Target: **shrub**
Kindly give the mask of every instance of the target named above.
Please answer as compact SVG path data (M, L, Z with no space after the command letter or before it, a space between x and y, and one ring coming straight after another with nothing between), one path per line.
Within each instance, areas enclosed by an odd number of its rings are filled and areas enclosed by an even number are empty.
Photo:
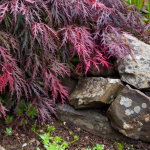
M129 6L124 2L120 0L42 0L1 0L0 5L0 66L1 70L0 75L0 90L3 98L0 101L0 111L5 119L6 117L6 111L14 107L19 108L21 98L25 102L31 102L34 107L36 108L39 120L45 123L45 121L50 119L51 113L55 113L54 106L58 95L60 96L63 104L68 98L67 89L61 85L61 77L67 76L72 68L71 59L78 56L79 60L75 69L77 71L84 70L85 75L92 64L98 68L98 64L102 64L103 67L112 68L109 59L115 57L116 55L122 60L124 56L131 53L128 45L124 41L122 37L122 32L127 31L137 36L144 35L146 41L147 39L147 29L149 26L144 27L144 23L141 16L133 6ZM5 108L5 90L9 91L9 107ZM110 35L117 40L109 40L109 35Z

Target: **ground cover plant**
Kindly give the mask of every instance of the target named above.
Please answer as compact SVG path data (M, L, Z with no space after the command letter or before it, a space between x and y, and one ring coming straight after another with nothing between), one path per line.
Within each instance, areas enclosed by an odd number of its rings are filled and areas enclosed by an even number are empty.
M79 138L78 136L74 136L74 140L70 142L65 142L63 138L62 140L62 138L58 136L52 137L51 135L51 131L55 131L55 127L53 126L46 125L45 128L47 129L47 133L41 134L39 134L39 133L35 131L36 125L36 121L34 125L33 125L31 130L39 136L42 141L42 143L47 150L64 150L69 147L69 145L77 141ZM37 148L37 150L40 150L40 148Z
M106 149L113 150L140 150L149 149L150 147L149 143L143 142L138 140L120 141L116 141L116 139L109 139L105 137L100 137L89 133L75 126L73 126L65 122L58 121L53 115L52 117L53 121L51 121L48 125L50 126L48 127L53 126L55 127L55 131L51 131L50 136L51 137L59 137L62 139L61 143L65 142L69 143L73 141L74 141L74 136L78 136L79 140L70 144L68 148L66 149L73 150L90 149L92 150L97 148L97 150L101 149L106 150ZM22 149L33 150L33 149L37 150L38 146L41 150L45 149L43 144L42 143L42 139L38 139L40 137L31 130L31 125L27 124L26 127L27 131L23 130L24 129L20 126L16 133L12 133L12 135L9 135L5 133L5 127L6 125L2 119L0 119L1 126L0 139L0 145L6 149L10 150L13 149L19 150ZM43 126L42 126L37 123L35 130L38 134L43 135L45 132L47 135L47 131L44 124ZM35 120L31 119L30 121L32 125L32 129L34 128ZM51 142L53 143L53 138ZM25 145L24 146L24 147L21 146Z
M3 117L7 121L6 114L9 110L14 112L12 126L17 124L25 126L28 121L28 118L32 118L37 113L39 123L40 122L45 123L46 121L51 119L51 113L55 113L54 106L59 95L63 103L68 100L67 88L61 85L61 80L65 75L70 76L70 70L75 70L77 73L80 69L86 75L89 68L93 65L100 71L97 64L102 64L102 66L111 69L112 64L110 60L117 56L121 60L128 54L132 55L131 50L132 48L122 35L123 32L131 33L148 43L149 41L147 29L149 28L149 24L143 21L143 17L134 6L129 6L126 2L119 0L39 0L0 0L0 69L0 89L1 93L0 102L0 117ZM73 62L77 59L76 63Z

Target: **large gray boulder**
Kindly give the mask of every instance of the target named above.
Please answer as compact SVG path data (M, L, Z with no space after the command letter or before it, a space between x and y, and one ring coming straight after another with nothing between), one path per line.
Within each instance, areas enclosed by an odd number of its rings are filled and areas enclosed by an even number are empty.
M95 135L109 137L107 138L112 138L116 140L127 140L129 139L122 134L112 128L110 123L106 117L100 114L100 113L93 110L76 110L72 107L66 104L62 106L60 103L55 109L56 109L57 117L59 120L67 122L72 125L78 126L78 127Z
M150 97L146 96L145 94L138 90L132 89L128 84L112 103L109 108L107 112L108 117L111 121L111 124L114 129L118 130L118 131L126 136L136 140L139 139L145 141L150 142Z
M117 61L118 71L121 77L121 80L137 88L138 89L150 89L150 53L150 45L143 43L145 42L140 41L134 37L130 35L124 34L124 36L128 39L132 46L133 46L134 50L132 51L134 58L133 58L129 55L125 57L123 62L119 61Z
M78 83L71 94L69 98L70 100L70 104L74 106L75 108L75 109L94 108L103 108L104 106L108 106L121 91L123 88L124 87L120 79L114 79L98 77L88 77L79 80Z

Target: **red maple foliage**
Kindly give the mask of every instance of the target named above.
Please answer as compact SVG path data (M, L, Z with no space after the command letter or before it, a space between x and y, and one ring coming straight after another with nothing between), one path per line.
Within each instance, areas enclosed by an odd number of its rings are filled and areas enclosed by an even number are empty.
M0 66L1 70L0 75L0 89L2 96L5 92L5 88L9 89L9 97L11 102L10 106L14 106L19 105L20 99L24 99L25 102L31 101L36 108L38 113L39 120L42 119L42 123L50 119L50 112L55 112L54 107L56 100L59 94L64 104L66 98L68 99L67 89L61 85L60 79L69 74L71 66L71 59L76 56L78 56L80 60L76 67L76 71L80 70L84 70L85 74L92 65L95 65L98 69L98 63L108 68L110 67L108 59L116 56L122 60L126 55L131 53L130 48L122 39L122 32L127 31L139 36L146 34L149 24L145 29L142 19L142 17L138 12L135 7L129 6L121 0L1 0L0 5ZM5 119L7 109L0 100L0 111ZM114 36L115 40L109 40L109 35Z

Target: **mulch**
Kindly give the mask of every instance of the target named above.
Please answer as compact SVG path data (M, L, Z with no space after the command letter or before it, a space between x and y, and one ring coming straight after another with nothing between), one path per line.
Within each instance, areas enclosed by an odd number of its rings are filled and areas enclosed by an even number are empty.
M55 132L53 131L51 132L51 136L61 136L66 142L70 142L73 141L73 138L76 134L79 138L79 140L73 143L69 146L68 150L84 150L87 148L91 148L91 149L97 144L103 145L104 149L105 150L150 150L150 144L148 143L137 140L138 141L135 140L130 142L122 141L117 141L103 137L96 136L89 133L75 126L70 125L66 122L62 122L58 120L53 116L52 119L54 120L48 124L55 127ZM32 131L31 130L31 125L27 125L26 128L26 133L22 127L19 127L19 131L18 129L14 134L10 136L6 136L3 132L6 128L6 126L3 120L0 120L1 127L0 130L0 145L6 149L9 150L36 150L38 146L41 150L44 150L43 146L40 141L38 136ZM37 124L36 131L41 134L45 132L44 126L39 128ZM119 143L125 147L123 149L119 149L118 144ZM31 120L31 124L34 124L35 120ZM23 147L22 148L23 145L27 145Z

